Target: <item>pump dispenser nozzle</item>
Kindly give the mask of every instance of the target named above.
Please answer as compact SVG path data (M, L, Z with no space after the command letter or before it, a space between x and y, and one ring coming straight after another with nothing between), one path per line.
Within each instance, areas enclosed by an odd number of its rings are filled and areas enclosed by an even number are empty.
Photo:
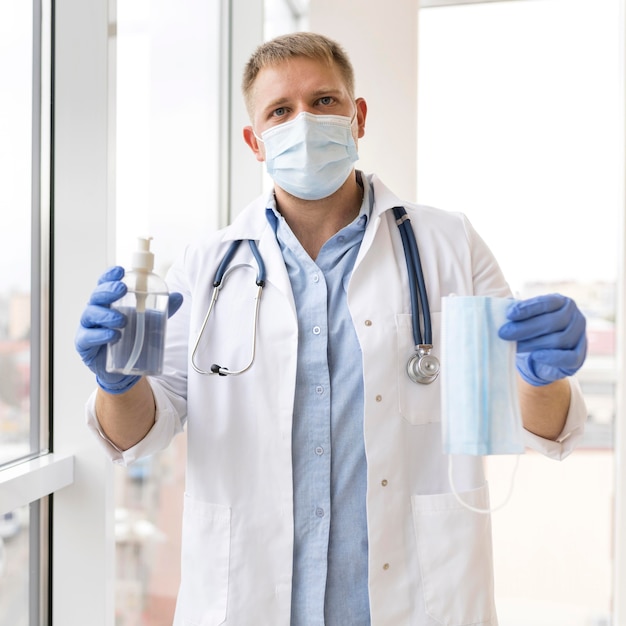
M152 241L152 237L144 238L139 237L137 240L137 250L133 253L132 262L132 269L136 271L151 272L154 266L154 255L150 250L150 241Z
M154 265L154 255L150 250L150 242L153 238L150 237L146 238L137 238L138 249L133 253L132 262L132 267L133 271L137 272L136 293L137 303L137 311L141 312L145 311L145 301L147 293L147 278L149 273L152 272Z

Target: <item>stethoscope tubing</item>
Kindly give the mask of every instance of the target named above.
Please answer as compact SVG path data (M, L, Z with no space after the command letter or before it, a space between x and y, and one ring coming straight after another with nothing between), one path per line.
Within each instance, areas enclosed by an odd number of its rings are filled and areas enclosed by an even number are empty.
M393 210L400 233L406 260L411 301L413 336L416 347L423 344L432 345L432 325L428 300L423 272L417 244L410 220L404 207L394 207ZM420 311L424 322L424 331L423 342L420 325Z
M250 369L254 361L256 353L256 340L261 296L266 280L266 269L255 240L248 240L249 246L257 264L257 274L256 283L258 288L256 298L253 325L252 347L250 359L244 367L238 370L230 370L214 363L208 371L200 368L196 363L195 357L203 334L216 303L219 293L223 287L229 274L239 267L248 267L248 264L240 264L230 267L229 266L239 246L243 240L236 240L231 243L216 272L213 283L213 290L209 306L196 340L191 356L191 365L198 374L218 374L222 376L231 375L239 375Z
M409 376L417 382L431 383L437 376L439 367L436 359L429 354L432 344L432 325L424 277L417 244L410 220L404 207L399 206L392 209L399 229L407 267L412 315L412 329L416 353L410 360L408 366ZM266 271L264 263L255 241L250 239L248 243L258 268L256 282L258 289L254 314L251 356L247 364L239 370L230 370L217 364L212 364L209 371L204 370L197 365L195 357L202 337L220 292L228 275L238 267L251 265L241 264L229 267L242 240L236 240L231 243L219 265L214 278L211 300L191 354L191 363L194 370L201 374L238 375L250 369L255 359L257 330L261 295L266 279ZM423 373L422 364L426 362L436 364L436 373ZM420 326L420 312L424 325L424 333L423 338ZM427 368L433 368L429 364ZM416 368L419 372L415 373Z
M239 246L243 240L234 240L231 244L219 265L214 278L213 285L215 289L220 286L223 280L229 265ZM255 240L249 239L248 243L257 264L258 269L256 283L257 285L262 287L265 285L266 275L265 265L259 251Z

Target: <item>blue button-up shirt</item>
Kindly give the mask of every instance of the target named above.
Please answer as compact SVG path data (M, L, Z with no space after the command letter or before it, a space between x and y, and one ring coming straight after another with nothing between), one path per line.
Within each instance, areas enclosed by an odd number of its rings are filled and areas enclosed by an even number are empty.
M274 205L267 208L268 219L274 228L289 275L296 305L299 331L297 375L293 421L292 452L294 500L294 552L291 626L365 626L370 623L368 587L366 496L366 465L363 428L364 401L361 351L347 304L347 286L371 211L373 194L364 178L364 196L359 216L325 243L314 261L310 258Z

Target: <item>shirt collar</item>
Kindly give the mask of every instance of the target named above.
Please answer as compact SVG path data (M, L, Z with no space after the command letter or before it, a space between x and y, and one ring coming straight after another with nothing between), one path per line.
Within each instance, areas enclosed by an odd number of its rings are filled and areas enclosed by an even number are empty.
M364 227L371 216L374 200L374 196L371 182L364 176L360 170L356 170L356 174L357 182L363 190L363 196L361 205L358 216L355 220L361 220ZM266 203L266 215L267 219L276 234L278 225L282 216L279 212L276 205L276 199L273 190L269 196Z

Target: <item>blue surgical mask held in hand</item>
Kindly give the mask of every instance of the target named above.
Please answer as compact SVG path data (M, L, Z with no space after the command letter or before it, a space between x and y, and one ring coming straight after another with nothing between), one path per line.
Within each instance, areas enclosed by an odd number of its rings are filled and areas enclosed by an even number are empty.
M498 330L507 321L506 312L511 303L511 299L476 296L451 296L442 300L442 420L443 450L445 454L483 455L498 454L519 454L524 452L523 431L517 388L517 376L515 364L515 344L498 337Z
M504 339L517 342L517 369L525 381L534 386L541 386L575 374L584 363L587 351L586 324L585 318L573 300L560 294L548 294L514 302L507 311L507 322L499 329L499 336Z
M358 157L357 149L352 132L352 123L355 118L333 115L319 115L303 112L295 118L266 130L257 139L264 143L267 172L278 186L294 196L306 200L317 200L330 196L340 188L349 176Z
M455 488L453 465L453 455L521 455L525 450L522 419L517 389L517 375L515 363L515 344L499 338L498 331L506 319L506 313L512 301L507 298L472 296L450 296L442 300L441 375L442 413L442 450L448 457L448 475L452 493L463 506L477 513L489 513L503 507L511 497L518 456L513 472L509 491L504 501L494 508L475 508L464 501Z

